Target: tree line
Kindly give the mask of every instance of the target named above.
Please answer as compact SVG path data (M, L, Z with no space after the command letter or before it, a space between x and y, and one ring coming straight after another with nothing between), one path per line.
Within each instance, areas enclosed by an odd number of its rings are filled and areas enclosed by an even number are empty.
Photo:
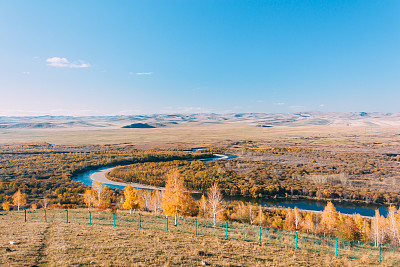
M107 176L109 179L124 182L132 182L163 187L166 183L168 171L175 168L179 170L188 189L205 192L213 183L217 183L224 195L260 198L303 198L346 201L351 202L400 205L400 194L382 190L375 190L367 188L360 188L349 186L346 175L335 165L319 166L300 164L294 165L275 162L257 162L242 160L231 160L226 162L209 162L191 161L149 162L114 168ZM335 183L331 184L332 179Z
M328 202L322 213L302 211L297 208L267 208L248 202L225 202L219 186L215 183L196 202L184 184L183 175L176 169L168 172L165 190L142 190L136 189L129 185L119 193L114 192L110 195L109 189L99 182L95 181L92 188L86 190L81 197L88 209L96 209L100 211L110 208L115 212L119 209L148 211L173 217L176 225L178 217L194 216L212 218L215 226L217 220L232 221L287 230L304 232L311 234L372 242L376 244L383 243L400 244L400 211L393 206L389 207L388 217L381 216L378 210L373 218L364 218L358 214L346 215L337 212L332 202ZM18 210L22 207L26 207L27 196L19 190L12 196L12 202L3 202L3 210L9 210L11 204ZM39 203L45 209L50 207L48 199L44 199ZM32 203L31 208L38 208L38 204ZM53 204L51 208L60 208L58 204Z

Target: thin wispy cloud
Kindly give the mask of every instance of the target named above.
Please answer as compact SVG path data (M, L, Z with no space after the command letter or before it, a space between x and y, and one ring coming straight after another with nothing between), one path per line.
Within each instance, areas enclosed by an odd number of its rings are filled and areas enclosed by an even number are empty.
M46 59L47 65L52 67L56 67L77 68L85 68L90 67L90 64L83 62L85 61L80 60L76 62L71 62L66 58L57 57L54 57Z
M140 72L136 73L136 75L151 75L154 73L150 72Z
M273 105L283 105L287 104L283 102L279 102L277 103L273 103Z

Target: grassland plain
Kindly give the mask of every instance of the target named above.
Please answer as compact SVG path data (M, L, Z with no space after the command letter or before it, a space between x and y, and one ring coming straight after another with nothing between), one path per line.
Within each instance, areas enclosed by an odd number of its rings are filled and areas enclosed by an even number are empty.
M0 143L25 142L46 142L54 144L71 145L110 144L131 143L138 147L153 148L173 147L177 144L192 146L204 146L213 145L225 141L243 141L247 140L260 141L271 141L289 145L300 144L330 146L344 145L352 147L363 146L371 146L375 143L380 143L389 147L393 146L397 147L400 140L399 127L375 127L371 128L358 126L341 127L333 126L300 126L296 127L280 126L271 128L257 127L239 123L218 125L183 126L149 129L91 128L80 128L32 129L0 129Z
M3 252L0 258L0 265L5 266L150 266L198 266L206 264L214 266L377 266L377 261L370 261L367 257L360 260L356 260L323 253L314 253L283 246L260 245L256 242L250 242L234 239L226 239L219 235L210 236L179 231L171 226L170 231L157 229L145 225L151 222L146 218L143 222L143 228L133 227L126 223L113 227L112 217L107 217L106 213L99 214L93 211L93 225L89 225L87 221L87 210L71 210L69 224L65 223L65 210L49 210L47 216L47 223L43 222L43 209L28 213L28 223L24 222L23 212L0 212L0 246ZM384 262L380 266L394 266L389 262ZM126 212L118 216L129 216ZM87 223L81 223L85 217ZM102 224L98 223L103 220Z

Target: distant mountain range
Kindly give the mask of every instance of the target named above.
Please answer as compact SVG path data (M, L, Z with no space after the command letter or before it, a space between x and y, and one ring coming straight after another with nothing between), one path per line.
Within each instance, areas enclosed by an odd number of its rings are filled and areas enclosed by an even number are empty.
M144 115L118 116L84 116L80 117L66 116L46 116L24 117L0 117L0 129L35 128L35 129L46 128L147 128L172 127L189 125L229 124L236 123L245 124L256 127L264 127L287 126L293 127L300 126L313 126L320 125L343 126L381 127L396 126L400 126L400 113L377 113L355 112L303 112L299 113L281 113L277 114L259 113L227 114L166 114Z

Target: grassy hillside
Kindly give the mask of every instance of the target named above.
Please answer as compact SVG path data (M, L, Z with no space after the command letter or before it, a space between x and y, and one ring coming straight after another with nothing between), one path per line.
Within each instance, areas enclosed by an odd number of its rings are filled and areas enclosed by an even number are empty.
M5 266L137 266L197 266L205 264L216 266L376 266L376 262L366 260L352 260L347 258L335 257L329 254L318 254L289 248L265 245L260 245L256 242L249 242L215 236L196 235L177 231L171 224L169 233L164 230L147 227L148 220L143 222L143 229L125 223L113 228L111 217L102 217L93 211L93 225L89 225L77 217L87 218L87 210L71 210L70 217L70 223L65 223L65 210L48 211L48 223L38 222L43 220L43 210L28 214L28 223L23 222L23 212L0 212L0 246L3 252L0 257L0 265ZM110 222L100 226L100 219L105 219ZM388 262L384 262L381 266L391 266ZM6 251L7 247L12 251Z

